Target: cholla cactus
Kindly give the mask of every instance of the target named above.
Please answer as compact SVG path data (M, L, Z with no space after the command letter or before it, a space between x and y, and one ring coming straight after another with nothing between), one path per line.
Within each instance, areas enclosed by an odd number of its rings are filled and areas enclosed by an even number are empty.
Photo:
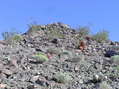
M102 82L99 87L99 89L112 89L112 87L108 84L106 82Z
M46 55L43 53L38 53L34 55L33 58L37 60L35 61L42 63L49 60L47 56L48 55Z
M72 79L70 75L69 77L69 74L60 72L61 73L57 73L55 76L56 81L60 83L66 83L70 81Z
M111 58L114 63L118 65L119 65L119 55L114 55L116 56L112 56Z

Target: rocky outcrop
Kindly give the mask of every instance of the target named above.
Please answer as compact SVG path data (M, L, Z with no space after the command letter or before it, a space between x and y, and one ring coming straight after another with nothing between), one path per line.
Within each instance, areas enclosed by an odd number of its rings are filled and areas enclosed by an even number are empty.
M114 64L111 57L117 55L118 51L119 43L117 42L108 41L108 42L99 43L87 36L82 39L82 38L78 36L78 31L77 31L73 29L69 26L61 23L52 23L54 24L42 25L33 26L24 34L22 34L23 39L19 42L16 44L9 44L8 45L6 41L0 41L0 46L3 49L0 49L0 89L119 89L119 67L115 62ZM118 61L118 58L116 57L116 61ZM38 62L38 61L42 61L43 62ZM109 52L112 51L114 52Z

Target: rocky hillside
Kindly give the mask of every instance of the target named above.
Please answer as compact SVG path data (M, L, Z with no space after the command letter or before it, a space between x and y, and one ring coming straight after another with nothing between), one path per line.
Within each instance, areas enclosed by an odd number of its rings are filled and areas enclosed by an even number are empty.
M55 24L41 25L37 25L31 26L27 32L21 35L17 34L5 40L1 40L0 43L0 89L119 89L119 43L117 42L113 42L109 40L105 40L105 34L101 34L101 35L98 34L94 36L88 34L88 30L84 29L78 31L65 24L59 23L53 23Z

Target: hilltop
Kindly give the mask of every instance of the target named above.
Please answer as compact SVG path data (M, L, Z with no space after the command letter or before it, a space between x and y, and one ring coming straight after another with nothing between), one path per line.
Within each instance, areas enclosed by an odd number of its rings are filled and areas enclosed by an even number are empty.
M54 24L40 25L33 25L29 28L27 32L23 34L15 34L7 38L4 33L4 35L6 39L0 41L0 89L119 89L119 42L114 42L108 39L108 33L105 31L100 32L94 35L91 35L88 27L82 27L77 30L72 28L68 25L61 23L52 23Z

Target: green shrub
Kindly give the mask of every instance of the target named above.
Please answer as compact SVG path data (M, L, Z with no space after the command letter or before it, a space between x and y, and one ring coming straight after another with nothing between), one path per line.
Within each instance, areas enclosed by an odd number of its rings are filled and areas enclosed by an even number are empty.
M61 73L57 73L55 76L56 81L60 83L65 83L69 82L72 78L71 77L68 73L64 73L60 72Z
M12 39L12 40L16 42L19 42L24 39L23 38L21 35L17 34L13 36Z
M118 65L119 65L119 55L114 55L116 56L112 56L111 58L114 63Z
M37 62L43 63L44 62L49 60L47 56L48 55L46 55L43 53L38 53L34 55L33 58L35 58Z
M93 39L97 41L98 42L104 42L108 40L109 40L109 33L107 31L103 30L104 31L101 31L97 33L93 36Z
M99 89L112 89L112 87L108 84L106 83L108 82L102 82L99 87Z

